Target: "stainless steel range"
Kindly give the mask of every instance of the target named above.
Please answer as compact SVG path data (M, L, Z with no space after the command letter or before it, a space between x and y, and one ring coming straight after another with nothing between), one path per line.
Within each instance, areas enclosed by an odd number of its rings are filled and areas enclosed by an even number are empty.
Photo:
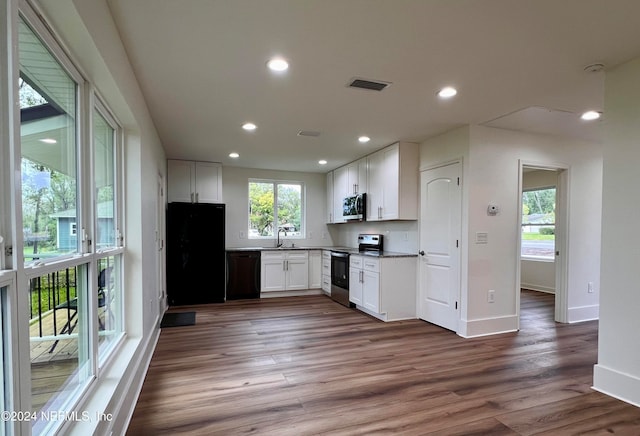
M364 254L371 255L379 255L383 250L383 234L360 234L358 237L358 246L359 252Z
M350 306L349 297L349 258L350 254L379 255L383 249L383 235L379 234L360 234L358 237L358 249L337 249L331 251L331 298L335 301L348 307Z

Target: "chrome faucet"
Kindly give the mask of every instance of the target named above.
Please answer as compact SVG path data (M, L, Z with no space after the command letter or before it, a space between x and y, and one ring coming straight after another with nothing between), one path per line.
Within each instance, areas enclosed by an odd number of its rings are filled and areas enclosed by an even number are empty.
M283 242L280 242L280 232L284 232L286 237L286 231L283 229L279 228L277 232L277 235L276 248L280 248L283 244Z

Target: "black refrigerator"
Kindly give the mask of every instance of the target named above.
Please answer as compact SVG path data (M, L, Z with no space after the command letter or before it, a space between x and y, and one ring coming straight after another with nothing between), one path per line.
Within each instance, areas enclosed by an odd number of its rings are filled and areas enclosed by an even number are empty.
M219 303L225 301L225 204L189 203L172 202L168 204L167 221L167 287L168 305L175 306L198 304Z

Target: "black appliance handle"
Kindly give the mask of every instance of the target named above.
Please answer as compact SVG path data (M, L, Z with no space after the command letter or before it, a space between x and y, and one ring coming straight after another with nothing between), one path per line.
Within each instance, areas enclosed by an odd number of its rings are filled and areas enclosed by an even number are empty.
M337 252L331 251L331 256L336 257L349 257L349 253Z

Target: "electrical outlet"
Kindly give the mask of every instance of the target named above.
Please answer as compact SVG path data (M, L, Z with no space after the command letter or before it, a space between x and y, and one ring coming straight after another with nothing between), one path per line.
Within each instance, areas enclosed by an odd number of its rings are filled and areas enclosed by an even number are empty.
M487 299L488 303L494 303L495 301L495 290L489 290L488 292Z
M244 231L240 231L239 234L239 239L244 239L245 237L245 233Z
M593 283L594 282L588 282L588 293L592 293L594 292Z

